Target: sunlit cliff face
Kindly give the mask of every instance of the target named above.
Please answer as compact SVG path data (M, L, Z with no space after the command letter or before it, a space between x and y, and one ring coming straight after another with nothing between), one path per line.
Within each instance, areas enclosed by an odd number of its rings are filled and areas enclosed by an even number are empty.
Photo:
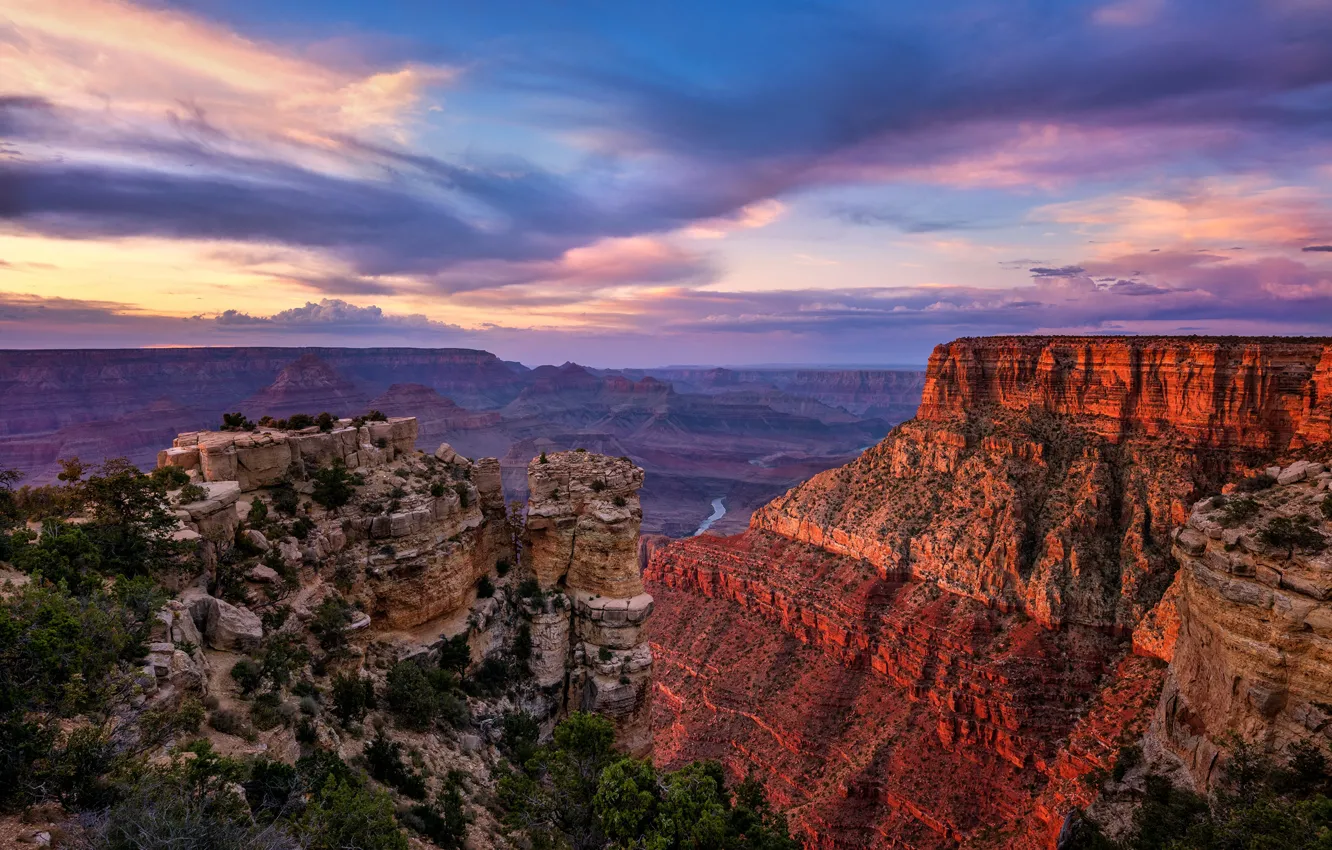
M1038 10L993 9L977 2L942 11L736 4L653 10L507 2L482 10L459 3L409 15L353 1L274 10L260 3L140 4L111 0L6 0L0 8L0 334L10 346L279 343L475 345L516 357L604 362L921 362L933 342L963 334L1042 331L1311 333L1332 310L1328 137L1319 121L1332 88L1332 11L1312 3L1109 2Z

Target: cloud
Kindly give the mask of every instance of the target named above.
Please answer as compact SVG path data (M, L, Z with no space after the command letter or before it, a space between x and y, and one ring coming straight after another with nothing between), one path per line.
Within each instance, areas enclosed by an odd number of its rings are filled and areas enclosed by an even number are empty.
M1304 252L1332 252L1332 245L1313 245L1309 246L1306 246L1301 249Z
M872 226L891 225L906 233L927 233L948 230L970 229L977 226L967 220L958 218L940 218L920 217L893 209L851 205L836 208L831 212L834 218L847 223L862 226Z
M1061 267L1033 267L1028 270L1033 276L1039 278L1044 277L1063 278L1074 277L1082 274L1086 271L1082 267L1076 266L1065 266Z
M268 316L255 316L233 309L227 310L213 318L217 324L223 326L302 328L335 331L369 327L380 328L384 327L460 331L458 326L430 320L422 314L400 315L389 315L375 305L361 307L339 299L324 299L319 302L308 302L302 306L283 310Z

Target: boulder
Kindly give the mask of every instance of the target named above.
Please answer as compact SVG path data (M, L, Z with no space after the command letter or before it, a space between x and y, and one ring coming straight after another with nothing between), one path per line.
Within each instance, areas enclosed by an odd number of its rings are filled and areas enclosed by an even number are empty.
M260 617L246 609L212 597L207 611L204 629L204 635L209 645L214 649L245 652L257 648L263 637L263 629Z
M254 567L247 572L247 578L253 581L269 584L277 583L280 579L279 575L276 571L269 567L261 564Z
M247 529L244 533L247 541L261 551L266 552L271 549L271 545L263 533L256 529Z

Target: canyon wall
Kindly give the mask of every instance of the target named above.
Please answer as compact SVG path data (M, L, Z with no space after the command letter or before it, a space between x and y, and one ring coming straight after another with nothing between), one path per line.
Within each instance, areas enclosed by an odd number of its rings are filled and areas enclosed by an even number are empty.
M819 846L1051 847L1068 813L1095 800L1099 783L1124 748L1181 711L1171 708L1152 721L1161 689L1180 707L1205 677L1168 674L1164 662L1189 665L1194 589L1177 575L1178 533L1198 499L1284 455L1327 439L1329 341L1135 338L997 338L940 345L932 357L919 415L849 465L822 473L758 510L743 536L652 543L645 577L658 609L649 629L658 660L655 717L658 761L668 765L690 758L719 757L737 774L755 774L788 806L799 829ZM1185 755L1193 739L1176 734L1171 746ZM1272 651L1241 640L1247 651L1272 659Z
M1275 473L1279 483L1262 491L1218 496L1200 502L1174 540L1174 551L1179 563L1175 620L1178 624L1165 688L1153 722L1151 741L1181 760L1197 788L1213 787L1225 769L1224 748L1228 734L1237 734L1269 754L1280 755L1295 741L1312 740L1325 750L1332 744L1332 596L1332 476L1321 463L1299 462ZM1270 537L1274 520L1304 531L1285 540Z
M1068 622L1130 631L1157 601L1173 576L1168 539L1198 497L1278 453L1324 438L1331 396L1326 342L1149 338L1019 338L962 340L938 347L932 356L919 415L848 466L822 473L755 513L754 526L872 562L887 574L911 575L996 605L1020 608L1049 627Z
M643 591L638 552L642 513L637 494L645 475L631 461L580 451L544 454L532 460L528 468L528 506L522 540L523 566L539 587L525 602L533 623L533 656L530 664L541 685L559 693L562 714L578 709L608 714L616 723L616 745L641 756L651 752L650 706L653 656L641 630L653 607L653 598Z

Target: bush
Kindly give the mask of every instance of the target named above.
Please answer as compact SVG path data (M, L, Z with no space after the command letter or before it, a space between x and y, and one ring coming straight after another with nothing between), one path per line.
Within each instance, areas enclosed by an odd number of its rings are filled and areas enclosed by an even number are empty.
M467 484L463 482L457 482L452 486L459 499L460 507L466 510L470 505L470 492Z
M440 695L427 673L421 666L411 661L399 661L389 671L386 684L386 699L395 715L406 727L420 731L427 730L432 726L440 712Z
M185 470L175 466L165 466L154 469L150 475L155 480L159 482L167 489L174 489L182 487L190 483L190 476Z
M250 709L250 721L255 728L264 731L275 728L283 724L282 701L278 694L271 692L266 692L255 697Z
M442 482L437 482L431 486L430 493L433 498L442 498L446 490L445 486Z
M315 422L321 432L330 432L336 423L337 417L328 412L321 412L316 418Z
M257 690L262 685L264 676L259 664L249 657L238 660L232 667L230 673L233 680L244 694L248 695Z
M384 422L388 420L387 416L378 410L370 410L365 416L366 421L373 421Z
M274 486L271 490L271 498L275 509L282 514L293 516L297 513L299 506L299 497L291 483L284 482Z
M223 413L222 420L221 431L254 431L256 427L255 423L251 422L242 412L234 412L232 413Z
M493 583L488 576L482 575L478 581L476 586L477 592L477 597L480 599L490 598L494 596L495 588Z
M346 642L346 628L352 622L354 609L339 596L331 595L323 600L315 610L309 626L310 630L317 638L322 648L330 651L341 648Z
M329 510L339 508L350 502L355 493L353 477L341 460L335 460L331 465L319 468L314 474L312 500Z
M209 718L209 725L218 732L248 739L252 738L254 734L248 723L238 712L228 709L222 709L213 712Z
M343 723L359 722L370 708L374 708L375 700L373 680L357 675L336 674L332 682L332 697L335 712Z
M424 778L405 764L401 757L402 747L401 743L390 740L381 728L373 740L366 745L364 754L370 775L377 780L398 790L405 795L414 799L423 800L426 796L427 790Z
M1318 552L1326 548L1327 542L1321 533L1313 524L1311 518L1304 514L1290 517L1277 517L1270 520L1267 526L1258 535L1261 542L1279 549L1285 549L1290 556L1296 549L1311 552Z
M622 496L618 495L613 498L613 504L617 507L625 507L627 504L627 500Z
M1222 507L1221 524L1228 528L1237 526L1257 515L1259 511L1259 504L1253 498L1235 498L1226 500Z
M541 464L548 464L549 462L545 451L540 453L539 462Z
M590 485L592 492L599 493L606 489L607 485L605 481L601 479L594 479Z
M461 675L469 665L471 660L471 649L465 632L443 642L440 648L439 669Z
M496 561L495 567L497 575L502 578L508 573L511 568L510 562L506 559L500 559Z
M1325 519L1332 520L1332 493L1327 496L1325 496L1321 503L1320 508L1321 512Z
M308 850L345 850L352 847L358 850L407 850L408 844L395 819L392 801L386 793L371 790L348 780L329 777L310 802L296 826L306 841Z
M268 517L268 510L267 503L260 499L256 498L252 503L247 515L246 519L249 524L256 527L263 525L266 521Z
M474 820L464 807L462 774L456 770L449 772L435 805L419 804L413 806L402 818L404 825L425 836L443 850L460 850L464 847L467 825Z
M520 766L526 764L536 751L540 733L540 723L531 715L522 711L505 714L502 720L503 744L511 759Z

